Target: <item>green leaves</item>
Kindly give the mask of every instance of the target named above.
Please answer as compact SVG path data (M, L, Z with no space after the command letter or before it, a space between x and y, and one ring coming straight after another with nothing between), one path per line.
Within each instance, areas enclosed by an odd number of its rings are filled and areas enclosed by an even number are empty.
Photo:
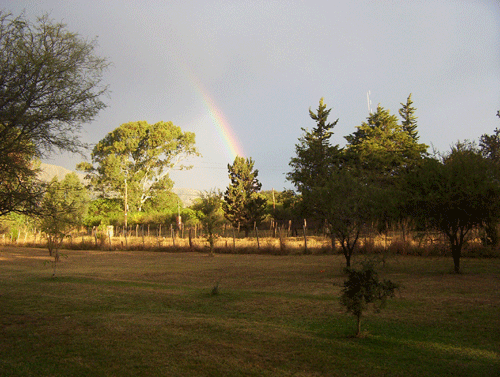
M484 157L473 143L457 143L448 154L444 155L440 160L434 159L427 159L424 164L409 175L407 179L407 190L410 204L409 208L411 216L419 221L421 225L438 230L448 237L454 258L455 270L459 272L459 261L462 247L469 232L475 227L481 227L498 220L498 214L500 210L500 197L499 172L493 161Z
M235 227L242 226L247 232L253 227L254 223L260 224L264 216L267 202L266 198L257 192L260 191L261 185L257 178L258 174L258 170L254 169L254 161L250 158L245 158L237 156L234 161L233 165L228 165L229 177L231 181L225 192L224 197L223 208L226 219Z
M41 228L47 235L49 239L49 249L52 243L56 247L69 232L82 224L86 213L89 199L85 188L75 173L71 173L66 175L62 181L58 181L57 176L50 182L40 206L40 212L39 219Z
M171 122L159 122L151 125L144 121L139 121L124 124L107 134L105 138L96 145L92 152L92 164L84 163L78 165L79 169L87 172L93 186L99 189L105 196L109 196L116 192L123 193L126 178L128 185L129 207L133 210L142 210L148 201L155 201L154 197L166 190L170 190L173 184L168 175L169 171L174 168L189 169L190 166L181 165L180 162L190 156L200 155L195 147L195 133L185 132Z
M346 153L349 159L353 160L364 169L377 173L382 177L392 176L400 174L405 170L409 169L421 160L426 155L427 145L417 143L416 123L413 120L403 119L403 124L399 124L396 116L390 114L390 112L379 105L375 113L371 113L366 122L363 122L361 126L357 127L357 131L352 134L345 137L348 143L346 147ZM410 110L401 110L405 116L414 117ZM410 116L406 111L410 111Z
M107 91L107 87L102 84L102 76L108 65L106 60L95 55L95 41L88 41L67 30L65 25L53 22L46 16L41 16L35 24L26 19L24 14L17 17L0 11L0 182L9 182L0 189L0 215L14 211L28 213L36 213L36 208L32 205L38 201L41 193L40 187L32 181L37 171L31 163L32 159L44 157L55 151L79 152L87 146L79 140L78 135L82 124L92 121L105 104L100 99Z
M389 280L380 281L377 273L372 262L364 262L360 269L347 268L348 279L345 281L340 300L341 304L346 307L347 311L357 317L358 323L358 330L357 335L360 336L360 319L363 313L367 310L369 304L374 305L376 312L384 307L387 298L394 297L394 292L400 286Z
M298 191L302 193L312 187L320 185L320 182L326 178L330 167L339 163L339 147L331 145L330 139L333 134L333 129L337 123L338 119L332 123L328 123L328 119L331 109L327 109L322 97L316 114L311 110L309 110L310 117L316 122L316 126L311 132L303 128L304 134L299 140L299 144L296 145L296 157L292 158L290 164L292 171L287 174L287 179L297 187Z

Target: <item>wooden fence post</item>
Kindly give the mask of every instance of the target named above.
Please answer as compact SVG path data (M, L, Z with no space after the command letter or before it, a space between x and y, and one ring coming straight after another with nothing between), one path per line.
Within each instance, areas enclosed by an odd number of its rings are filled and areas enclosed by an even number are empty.
M306 231L307 227L307 222L305 218L304 221L303 229L304 235L304 251L306 255L308 253L307 240L307 235Z
M173 226L171 223L171 234L173 246L173 247L177 246L175 244L175 232L173 228Z
M192 239L192 228L189 228L189 235L188 233L189 241L189 246L191 252L193 250Z
M235 252L235 229L233 225L232 229L233 241L233 252Z
M260 250L260 245L258 232L258 228L256 224L256 222L254 222L254 227L256 235L258 250Z

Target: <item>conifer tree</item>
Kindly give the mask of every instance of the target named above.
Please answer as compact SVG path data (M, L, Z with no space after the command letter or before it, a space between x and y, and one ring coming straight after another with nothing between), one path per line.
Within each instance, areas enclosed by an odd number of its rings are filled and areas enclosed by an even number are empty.
M399 175L403 170L407 170L415 163L421 160L426 153L427 145L423 144L417 142L417 138L416 123L410 119L415 119L411 109L406 125L398 123L397 117L379 105L376 112L370 114L366 121L361 124L354 133L345 137L348 142L346 148L347 155L350 160L355 162L357 166L364 170L381 178L390 179ZM412 131L408 132L405 128Z
M411 99L411 92L409 96L408 96L406 104L401 103L402 107L399 111L399 113L402 118L402 129L406 132L412 137L415 142L417 142L419 138L417 130L417 118L415 115L416 108L412 107L413 102Z
M309 131L303 127L304 135L299 140L299 144L296 145L296 157L292 158L289 164L292 168L291 172L287 174L287 179L293 183L299 192L303 194L316 186L321 186L323 181L327 178L330 167L337 162L339 155L339 147L331 145L330 139L333 134L333 129L339 120L329 123L327 119L332 109L328 109L322 97L316 114L309 108L309 115L316 123L316 127Z
M228 164L229 177L231 182L224 195L223 209L226 219L235 227L239 227L245 229L245 236L248 236L249 232L255 224L259 225L264 216L266 207L266 199L259 192L261 188L261 183L257 180L258 170L254 168L254 161L250 158L246 158L237 156L232 165Z

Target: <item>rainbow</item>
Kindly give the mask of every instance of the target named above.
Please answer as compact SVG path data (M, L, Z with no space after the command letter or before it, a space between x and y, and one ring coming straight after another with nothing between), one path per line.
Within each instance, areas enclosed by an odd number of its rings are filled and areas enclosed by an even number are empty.
M226 156L230 161L231 164L237 156L244 157L245 155L241 146L238 140L229 124L221 110L217 106L214 101L198 79L192 73L188 73L189 78L197 92L201 97L204 106L207 110L221 142L224 147L224 151Z

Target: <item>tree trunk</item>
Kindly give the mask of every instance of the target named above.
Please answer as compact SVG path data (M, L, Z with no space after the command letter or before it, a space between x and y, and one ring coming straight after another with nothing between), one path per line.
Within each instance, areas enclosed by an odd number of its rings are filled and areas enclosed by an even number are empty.
M454 265L454 272L456 273L460 273L460 263L461 249L461 245L452 245L452 254Z
M349 268L351 267L351 256L348 252L344 252L345 257L346 261L346 267Z
M361 315L359 315L361 314L357 315L357 332L356 336L359 337L361 334Z

